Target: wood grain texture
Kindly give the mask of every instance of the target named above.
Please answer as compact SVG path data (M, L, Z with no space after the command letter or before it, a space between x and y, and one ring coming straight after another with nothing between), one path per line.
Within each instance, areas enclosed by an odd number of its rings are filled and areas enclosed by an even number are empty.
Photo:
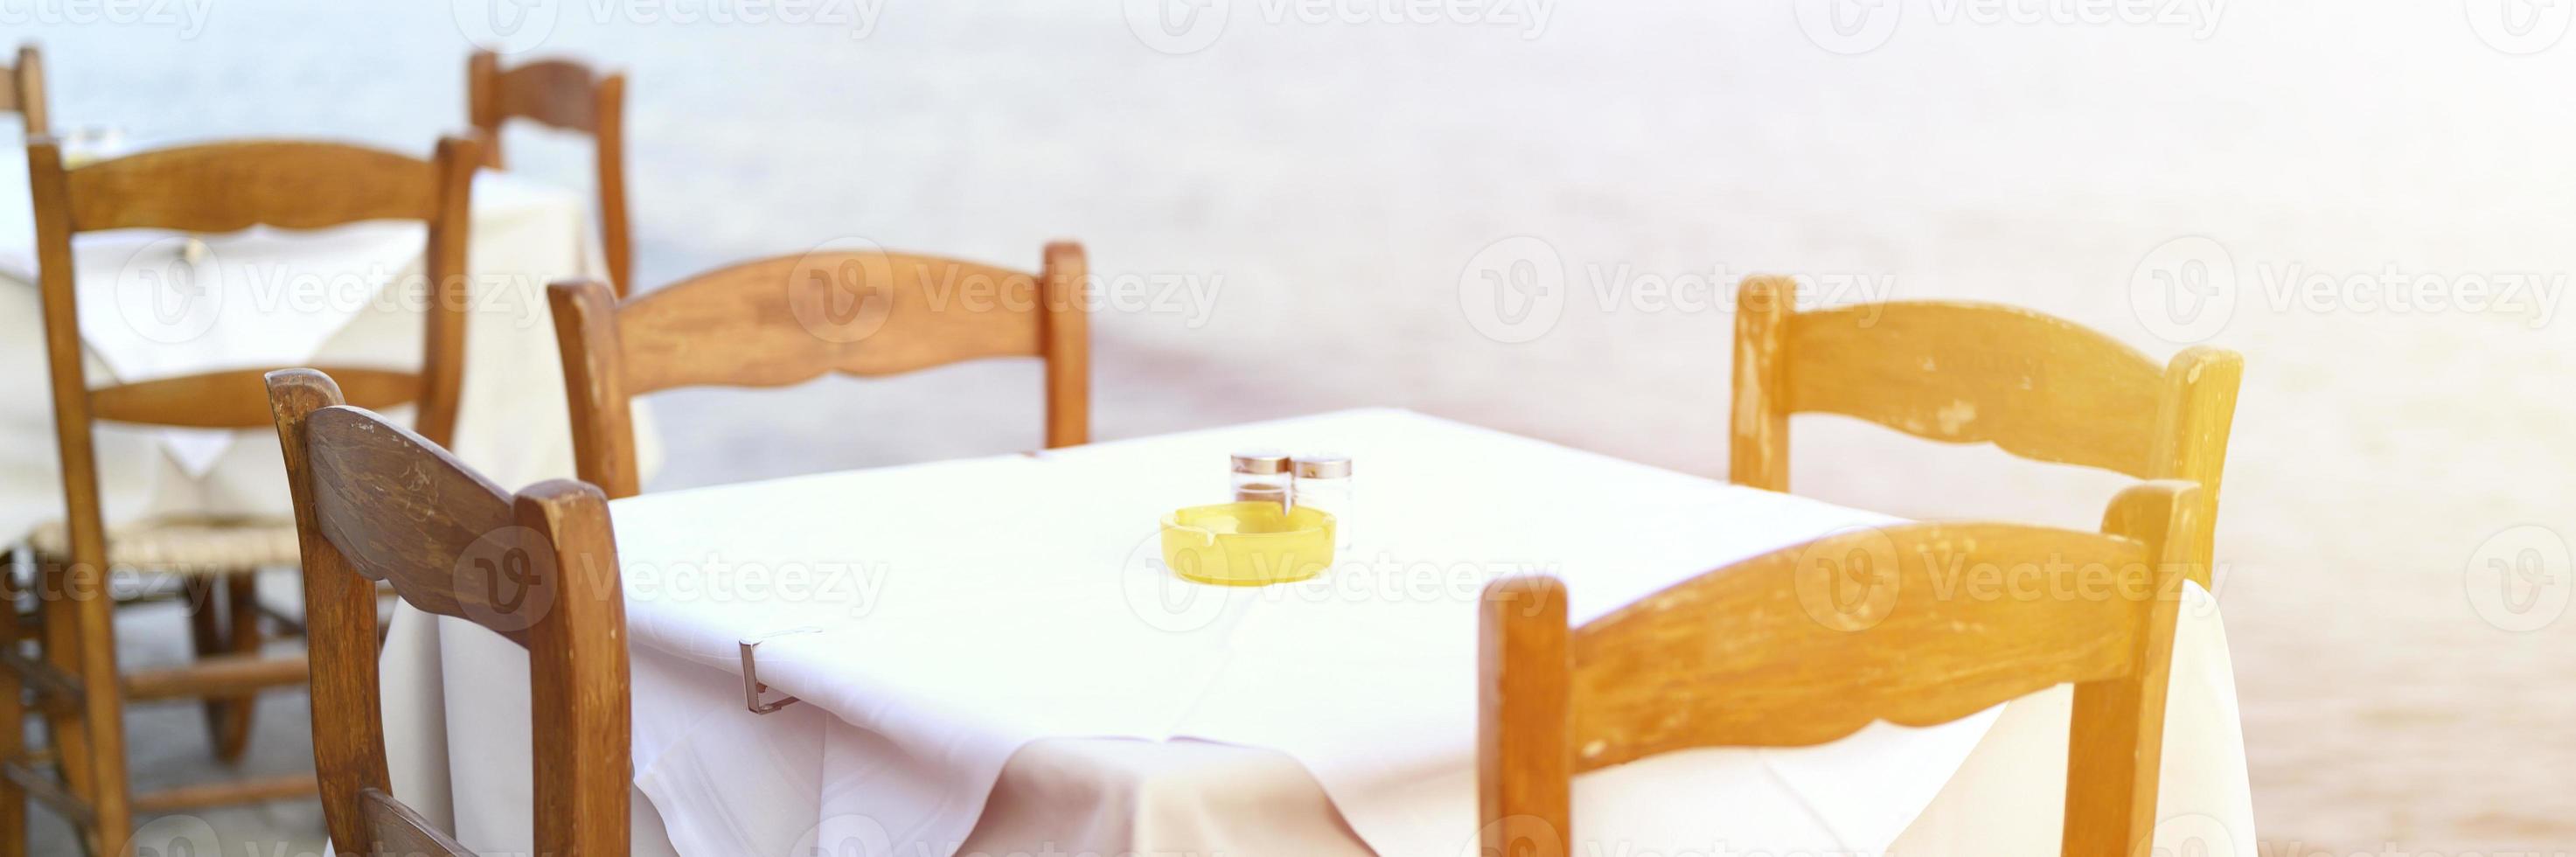
M31 837L27 811L30 799L28 789L7 775L6 766L26 756L26 684L11 663L0 662L0 723L9 727L0 729L0 857L26 857ZM0 654L15 662L29 626L19 621L20 590L16 583L14 550L0 550L0 567L11 571L0 574L0 603L9 606L0 612Z
M369 789L358 794L356 804L359 821L369 833L378 851L372 853L405 857L478 857L419 814L382 790Z
M363 410L335 405L309 414L303 431L309 457L307 479L320 533L338 550L349 572L389 584L400 597L427 612L470 619L524 644L525 623L499 623L495 618L529 605L514 601L524 582L508 578L535 548L515 526L509 495L430 442Z
M2192 521L2196 528L2189 579L2214 592L2214 539L2221 482L2243 368L2243 358L2235 352L2205 346L2189 348L2176 355L2165 368L2163 396L2159 404L2156 435L2159 444L2149 471L2156 479L2181 479L2201 484L2200 507Z
M834 372L863 377L889 375L976 358L1042 355L1036 275L974 263L894 253L819 253L777 257L735 265L675 283L634 300L620 308L621 359L632 394L695 386L785 387Z
M692 386L774 387L799 383L829 374L882 376L980 358L1034 356L1046 361L1046 441L1051 448L1088 442L1089 367L1085 260L1079 244L1060 242L1047 246L1041 271L1033 274L957 260L897 253L824 251L750 261L692 277L618 306L604 284L560 282L549 288L572 411L578 472L616 498L638 491L631 414L632 396Z
M289 370L269 376L305 557L314 651L315 733L326 810L336 849L344 853L462 853L453 842L386 795L371 580L390 581L398 596L421 610L468 619L519 643L529 651L538 854L620 856L628 850L631 719L622 591L603 494L589 485L557 479L509 496L423 438L363 410L341 405L328 377L311 370Z
M612 499L633 496L641 491L634 439L632 400L621 369L617 299L611 287L594 279L553 283L548 290L563 368L578 477L601 487Z
M566 60L550 59L530 62L500 72L495 86L500 116L525 118L563 131L596 132L600 117L593 93L595 82L593 73L587 66Z
M338 853L367 854L374 839L362 798L366 794L388 792L390 780L380 729L382 707L376 654L379 623L374 584L352 573L342 555L321 538L315 509L310 451L305 441L307 420L312 413L343 405L340 390L327 375L311 370L284 370L268 374L266 381L285 464L301 548L310 676L310 703L317 776L329 834Z
M1500 580L1489 586L1481 603L1479 650L1480 686L1478 743L1481 854L1565 857L1571 853L1571 788L1575 767L1571 734L1571 659L1564 583L1552 577L1534 576Z
M1715 746L1803 746L1835 740L1878 720L1917 726L1948 722L2062 682L2077 686L2065 823L2067 854L2142 854L2152 827L2164 697L2173 630L2201 503L2191 482L2152 480L2116 497L2100 534L2001 524L1912 524L1848 532L1757 557L1692 578L1570 631L1565 628L1562 586L1551 580L1506 579L1488 587L1482 633L1480 775L1487 848L1555 832L1564 839L1537 845L1533 854L1571 854L1570 775L1678 750Z
M573 857L624 857L629 851L630 819L628 803L632 783L630 678L622 592L605 498L593 485L557 479L533 486L516 497L515 511L521 528L546 534L553 547L552 561L539 563L540 587L552 590L551 609L532 627L530 637L532 705L536 715L537 853Z
M68 558L39 558L40 584L57 593L81 591L104 593L107 556L82 351L72 290L68 177L54 143L38 137L27 148L31 200L34 204L42 318L66 515ZM47 662L59 671L81 679L83 692L74 711L52 713L49 733L70 793L89 808L82 836L93 852L122 857L124 852L107 850L132 829L131 800L123 743L122 705L116 691L117 670L111 601L101 593L93 597L41 599L45 628L39 643Z
M2071 710L2066 809L2061 851L2066 854L2116 854L2145 857L2152 851L2172 653L2185 580L2193 573L2205 573L2206 542L2211 527L2197 519L2210 508L2197 487L2185 492L2158 494L2143 488L2124 493L2105 514L2103 531L2156 545L2163 569L2142 626L2130 639L2132 670L2118 679L2077 685ZM2193 485L2169 482L2149 485Z
M91 164L71 172L69 213L75 232L136 227L211 233L233 232L259 225L293 229L311 229L369 220L429 220L436 215L440 189L436 175L419 160L401 154L347 144L303 141L243 141L215 143L151 151Z
M161 426L232 429L262 428L272 423L266 402L264 371L253 369L189 375L97 388L90 392L92 415L95 420ZM346 379L345 389L353 405L370 408L389 408L417 400L422 382L417 373L376 369L334 368L327 371L334 379Z
M0 86L0 109L20 113L25 134L30 138L50 134L50 123L41 50L29 43L18 48L14 65L6 69L6 86Z
M317 784L313 775L285 774L225 782L176 787L137 795L134 800L136 813L143 815L154 815L240 803L306 799L316 794Z
M2204 525L2212 525L2242 361L2232 352L2203 347L2186 350L2164 365L2108 336L2051 316L2009 306L1952 302L1886 302L1802 312L1794 310L1795 282L1783 277L1749 277L1739 286L1730 449L1731 478L1740 485L1788 491L1788 416L1795 413L1828 413L1854 417L1920 437L1952 443L1990 443L2021 458L2102 468L2144 479L2185 479L2203 484ZM2209 583L2205 567L2193 577Z
M22 106L27 101L18 82L22 73L20 69L27 67L26 56L35 49L30 45L20 47L14 66L0 66L0 82L5 82L6 86L0 86L0 111L23 113ZM26 128L26 136L36 136L43 133L31 125Z
M242 691L205 701L209 731L218 759L228 764L237 763L247 753L258 690L305 684L310 664L302 657L262 660L264 638L255 575L233 575L224 580L226 616L225 625L226 639L220 655L200 654L200 663L213 656L239 663L275 663L270 676L232 676L242 682ZM130 675L126 686L128 699L136 698L134 678ZM183 682L183 695L196 695L196 689ZM182 670L193 679L201 670Z
M1049 449L1076 446L1088 443L1090 388L1088 316L1085 290L1088 278L1087 255L1079 243L1060 240L1046 245L1041 273L1043 315L1040 347L1046 363L1046 442Z
M620 73L600 73L581 63L560 59L537 60L505 70L496 54L481 50L470 57L468 69L469 118L483 147L485 167L504 169L501 128L511 119L525 119L552 128L591 135L594 145L594 181L601 220L602 245L611 285L621 299L632 289L632 250L625 174L623 111L626 78Z
M622 300L633 288L633 251L628 194L625 175L625 155L623 107L627 82L622 73L601 76L594 93L595 106L593 176L601 222L603 256L611 282Z
M2161 382L2160 366L2128 345L2062 320L2007 306L1940 302L1894 302L1792 314L1783 347L1789 362L1785 392L1790 411L1849 415L1925 438L1953 442L1989 442L2024 458L2092 466L2145 478L2153 447L2152 432Z
M1739 287L1734 347L1729 478L1737 484L1780 492L1788 491L1788 403L1785 346L1795 288L1786 278L1748 277Z

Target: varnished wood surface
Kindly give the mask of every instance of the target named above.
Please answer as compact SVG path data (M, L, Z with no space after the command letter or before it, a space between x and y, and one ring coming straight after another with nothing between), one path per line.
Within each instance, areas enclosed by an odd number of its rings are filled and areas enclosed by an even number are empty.
M2201 504L2191 483L2158 480L2133 487L2114 499L2101 534L1999 524L1914 524L1841 534L1757 557L1687 580L1578 628L1567 629L1563 585L1552 578L1511 578L1488 587L1481 634L1480 801L1487 853L1572 854L1571 775L1667 752L1707 746L1802 746L1836 740L1878 719L1912 726L1947 722L2062 682L2077 686L2065 814L2065 854L2145 854L2150 842L2172 637ZM1953 586L1980 567L2031 570L2066 586L2029 598Z
M1789 411L1848 415L1929 439L1951 442L1989 442L2024 458L2092 466L2147 479L2163 367L2125 343L2062 320L2006 306L1961 303L1893 302L1792 314L1784 347L1791 361L1785 392Z
M229 782L186 786L136 795L135 808L139 814L158 814L250 802L306 799L317 793L317 781L312 774L286 774Z
M829 374L881 376L979 358L1033 356L1046 361L1046 441L1051 448L1087 443L1089 419L1088 331L1083 289L1087 274L1080 245L1063 241L1046 247L1042 271L1034 274L953 259L881 252L819 252L745 262L675 283L620 305L604 283L564 282L549 288L572 414L578 473L616 498L637 493L631 397L658 391L691 386L771 387L798 383Z
M2191 347L2163 365L2113 338L2058 318L2014 307L1960 302L1890 302L1799 312L1794 307L1795 282L1783 277L1749 277L1739 286L1731 419L1730 478L1739 485L1789 491L1787 418L1794 413L1831 413L1857 418L1920 437L1952 443L1990 443L2021 458L2102 468L2144 479L2184 479L2204 485L2202 523L2212 526L2243 360L2231 351ZM2205 568L2193 576L2208 585Z
M26 723L25 683L10 663L0 663L0 723L9 727L0 729L0 857L26 857L29 843L28 804L31 798L26 788L8 775L26 753ZM0 657L12 662L18 660L22 641L27 639L28 626L18 617L19 592L14 571L16 565L14 552L0 549L0 567L13 569L12 573L0 574L0 604L12 605L0 614Z
M232 429L260 428L269 425L263 378L265 369L227 371L166 378L98 388L90 393L92 415L96 420L162 426ZM371 408L389 408L418 400L422 380L417 373L377 369L336 368L327 371L336 379L346 378L351 404Z
M88 165L71 172L69 194L70 225L75 232L128 228L148 228L207 233L233 232L259 225L296 229L313 229L361 221L392 219L429 220L436 215L440 189L436 173L419 160L394 152L338 143L281 140L223 142L149 151Z
M478 857L447 834L436 829L429 821L382 790L370 789L359 794L357 802L360 823L371 832L379 853L404 857Z
M351 572L341 554L318 537L319 525L311 498L309 449L303 440L307 415L342 403L341 393L326 375L309 371L283 371L269 374L267 385L282 449L302 552L314 749L320 794L331 839L340 853L367 854L374 838L360 796L391 789L382 737L369 727L381 723L381 699L376 657L378 618L374 584Z
M483 145L484 165L496 169L504 168L501 129L511 118L525 119L552 128L591 135L594 147L594 176L603 248L610 284L621 298L632 289L632 250L624 162L624 75L616 73L598 73L582 63L560 59L542 59L504 69L497 54L481 50L470 57L468 72L469 119Z
M732 266L664 287L619 308L621 359L632 394L695 386L784 386L835 372L857 376L882 376L976 358L1040 355L1041 327L1036 321L1036 275L979 264L900 254L834 253L774 258ZM969 308L966 290L977 284L994 290L991 308ZM850 301L846 314L829 304L845 297Z
M406 601L427 612L482 621L504 612L505 599L522 588L508 579L507 557L530 562L525 553L534 549L515 528L510 495L416 435L396 429L371 412L341 405L312 412L304 429L309 459L306 479L321 533L331 540L351 573L388 584ZM524 643L524 626L513 623L493 629Z
M537 854L619 856L628 852L631 717L623 599L604 496L593 486L558 479L509 496L427 440L362 409L346 406L328 376L312 370L285 370L269 375L271 398L287 462L306 570L308 633L314 668L314 732L324 807L336 849L343 853L462 853L450 839L389 796L382 740L374 580L389 581L400 597L423 611L465 618L523 645L530 656Z
M25 136L32 137L49 134L50 124L41 51L34 45L22 45L17 51L14 65L0 71L0 75L5 75L5 86L0 86L0 110L20 113Z

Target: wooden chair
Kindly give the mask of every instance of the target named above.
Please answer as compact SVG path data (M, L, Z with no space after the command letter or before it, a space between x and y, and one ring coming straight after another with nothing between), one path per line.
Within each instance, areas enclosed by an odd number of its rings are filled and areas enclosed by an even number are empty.
M1740 485L1787 492L1790 414L1820 412L1854 417L1928 439L1958 443L1988 442L2022 458L2097 467L2144 479L2184 479L2203 485L2201 519L2213 523L2242 365L2240 354L2207 346L2185 349L2164 366L2117 340L2058 318L2007 306L1951 302L1892 302L1801 312L1793 309L1794 282L1784 277L1750 277L1739 286L1735 342L1730 479ZM2199 574L2208 575L2210 556L2202 555Z
M267 424L260 371L232 370L90 388L84 365L72 252L74 233L143 227L218 234L262 224L301 230L369 220L408 219L426 222L428 293L423 363L418 371L337 369L359 402L376 408L416 402L420 433L443 442L455 426L466 322L465 263L475 151L471 140L442 140L432 161L348 145L281 141L221 143L149 152L66 170L55 142L39 137L28 147L45 341L68 518L29 539L37 559L41 629L12 627L0 654L0 724L19 723L20 687L32 689L48 719L60 784L41 773L14 729L0 729L0 821L14 820L31 794L63 813L98 844L123 838L134 814L310 794L313 778L297 776L130 796L122 745L125 703L194 697L209 699L209 723L220 758L238 759L249 738L253 693L306 681L305 658L263 658L253 572L298 563L292 523L166 518L108 528L102 511L93 440L94 422L239 430ZM199 661L191 666L119 674L111 603L104 586L112 569L174 574L189 580ZM18 857L25 845L24 826L0 824L0 857ZM18 642L37 637L42 659L21 657ZM216 588L224 590L226 606L213 604Z
M2074 685L2062 853L2087 857L2147 854L2154 825L2166 689L2180 597L2202 506L2191 483L2164 481L2132 486L2111 503L2102 534L2000 524L1915 524L1842 534L1743 561L1688 580L1580 627L1568 628L1564 584L1547 576L1505 579L1487 587L1481 623L1479 762L1482 853L1563 857L1580 853L1571 818L1571 776L1667 752L1709 746L1789 747L1828 743L1879 719L1915 727L1948 722L2062 682ZM2093 597L2035 600L1978 598L1937 584L1945 568L2063 563L2100 581ZM1873 584L1857 602L1838 589L1865 567Z
M691 386L769 387L795 384L832 372L861 376L891 375L975 358L1039 356L1046 365L1046 446L1058 448L1087 442L1089 389L1087 315L1082 299L1087 263L1078 243L1048 244L1040 273L1032 274L950 259L877 252L819 252L746 262L693 277L620 305L609 287L593 282L557 282L549 288L570 405L578 474L618 499L639 492L630 403L634 395Z
M501 127L510 118L524 118L552 128L588 134L593 138L595 179L603 249L611 284L621 298L631 289L632 255L623 155L623 74L600 74L581 64L566 60L540 60L504 70L496 54L478 50L469 61L469 116L483 149L485 167L504 169Z
M0 86L0 111L20 113L25 135L31 138L49 134L49 123L42 61L39 49L32 44L19 47L14 66L0 68L0 78L5 78L6 86Z
M392 796L382 734L376 581L388 582L400 597L422 611L469 620L522 645L530 655L537 853L559 857L622 857L629 848L630 694L622 590L605 498L592 486L566 480L544 481L513 496L479 476L436 443L346 403L331 377L301 368L267 375L268 394L288 468L303 559L312 671L312 722L326 820L334 848L340 854L469 855L465 849Z

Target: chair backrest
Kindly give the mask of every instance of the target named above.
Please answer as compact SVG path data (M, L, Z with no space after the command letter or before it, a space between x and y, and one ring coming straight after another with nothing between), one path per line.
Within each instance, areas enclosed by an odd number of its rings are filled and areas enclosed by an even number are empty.
M522 645L530 656L537 854L620 857L628 852L631 770L629 671L621 584L605 500L595 487L567 480L543 482L512 496L475 473L438 446L365 410L344 405L338 387L321 371L298 369L270 373L265 380L289 475L302 552L312 679L312 721L322 799L333 844L340 854L468 854L445 832L436 830L391 794L381 722L376 581L388 582L401 599L428 613L464 618Z
M1046 366L1046 445L1053 449L1087 442L1089 394L1085 256L1079 244L1058 241L1045 247L1042 271L1032 274L958 260L881 252L825 252L766 258L708 272L619 304L608 287L594 282L556 282L549 289L568 391L579 475L617 499L639 491L631 412L631 397L661 390L697 386L773 387L799 383L829 373L880 377L982 357L1039 356Z
M331 370L349 382L352 401L372 409L416 402L419 433L441 444L450 438L457 416L468 305L465 265L475 144L465 139L442 139L431 161L345 144L291 141L230 142L157 150L66 170L56 142L37 137L27 149L45 337L73 561L106 567L92 422L244 430L268 425L260 369L229 370L89 388L84 365L72 244L75 233L140 228L206 233L233 232L259 224L305 230L371 220L421 220L427 224L424 352L419 372L351 368Z
M1507 578L1486 589L1481 631L1480 783L1485 853L1571 856L1571 776L1665 752L1709 746L1785 747L1829 743L1878 719L1916 727L1947 722L2062 682L2075 685L2063 841L2066 855L2143 854L2152 829L2170 652L2199 506L2192 483L2161 480L2131 487L2112 502L2101 534L2001 524L1918 524L1854 531L1781 550L1699 575L1578 628L1568 628L1563 583L1548 577ZM2034 581L2041 597L2020 597Z
M2210 347L2188 348L2163 365L2115 339L2055 317L2008 306L1953 302L1888 302L1801 312L1794 308L1795 283L1786 277L1749 277L1738 288L1729 478L1739 485L1788 491L1788 416L1813 411L1854 417L1928 439L1958 443L1989 442L2020 458L2097 467L2144 479L2182 479L2202 484L2203 519L2213 522L2242 366L2240 354Z
M24 135L31 138L49 134L49 119L40 50L32 44L19 47L14 65L0 70L0 91L0 111L11 111L22 115Z
M601 221L602 243L611 284L621 298L631 289L632 262L623 151L623 96L626 81L622 73L597 73L584 64L562 59L538 60L504 70L496 53L478 50L469 60L468 91L470 120L483 147L485 167L504 169L501 127L508 119L523 118L556 129L587 134L594 140L594 178Z

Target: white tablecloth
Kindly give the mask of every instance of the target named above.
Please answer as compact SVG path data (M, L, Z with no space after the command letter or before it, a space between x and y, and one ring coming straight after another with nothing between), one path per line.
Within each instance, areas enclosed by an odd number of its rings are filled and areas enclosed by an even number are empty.
M1567 579L1578 623L1706 569L1885 517L1742 488L1399 411L1362 411L1028 455L826 475L630 498L612 504L634 640L635 734L641 851L707 855L1077 852L1408 855L1474 853L1475 598L1492 576L1537 571ZM1955 723L1918 730L1880 725L1821 748L1687 751L1588 775L1577 782L1578 833L1636 854L1765 852L2050 853L2057 838L2068 694L2062 687ZM525 850L529 835L524 655L479 628L405 614L386 657L388 679L444 696L443 708L387 704L386 712L443 711L446 723L388 720L388 737L413 747L445 745L445 765L422 753L397 764L397 792L424 803L452 795L461 840L483 851ZM1156 565L1155 518L1172 508L1221 498L1225 452L1248 444L1345 451L1358 462L1360 544L1310 584L1234 590L1179 582ZM2182 834L2252 842L2250 803L2224 640L2213 604L2195 588L2178 648L2161 811ZM807 702L766 718L743 710L735 641L798 625L825 629L764 644L762 678ZM432 679L439 661L477 665Z
M379 221L314 231L256 229L204 239L212 252L194 270L203 293L170 316L153 316L149 276L179 269L173 235L139 230L83 234L74 239L81 315L91 386L231 368L324 364L417 369L422 339L420 307L383 287L421 277L422 225ZM544 284L600 270L581 195L486 172L476 180L468 263L474 289L455 451L486 473L514 484L572 474L567 411ZM21 165L0 170L0 282L0 369L0 543L20 537L38 522L60 518L62 502L37 290L33 283L23 153L0 150L0 160ZM215 432L101 425L97 432L99 470L111 523L165 512L290 518L280 454L272 431Z

